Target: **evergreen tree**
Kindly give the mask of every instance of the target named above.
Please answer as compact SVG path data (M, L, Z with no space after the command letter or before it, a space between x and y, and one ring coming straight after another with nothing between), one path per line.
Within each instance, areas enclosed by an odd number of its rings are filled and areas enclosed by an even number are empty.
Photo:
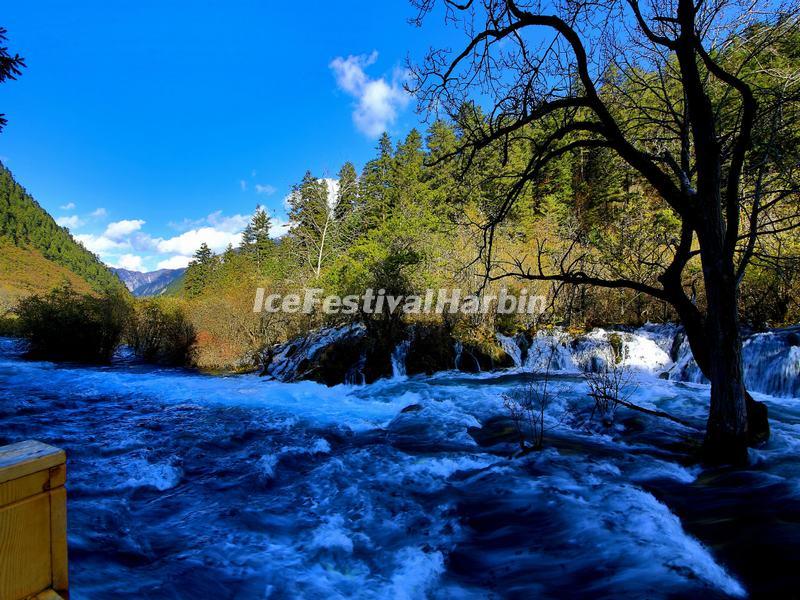
M391 141L387 133L383 133L378 144L378 157L370 161L365 165L361 180L361 195L364 207L362 220L365 228L368 229L386 221L393 208L396 190L392 187L392 179L394 158Z
M194 297L200 294L209 282L215 265L215 257L212 251L204 241L194 255L194 259L190 263L186 270L184 282L184 289L188 297Z
M348 161L343 165L338 174L339 188L334 213L336 220L341 222L345 220L348 216L357 211L359 204L359 187L358 177L354 165Z
M213 260L214 255L209 247L206 242L202 242L200 247L195 253L194 258L194 262L199 265L204 266L209 266Z
M8 48L3 45L7 38L6 34L7 32L5 28L0 27L0 83L9 80L15 80L17 76L21 75L21 68L26 66L23 58L17 54L11 55L8 50ZM7 121L2 113L0 113L0 131L6 125Z
M427 186L423 183L423 169L424 157L422 137L416 129L412 129L402 143L398 145L392 164L391 177L391 185L395 192L394 196L395 202L391 209L399 208L405 210L414 206L421 206L424 202L427 190Z
M273 247L273 243L270 237L271 221L270 217L262 207L258 207L250 221L243 232L241 248L244 254L250 257L255 263L259 270L262 270Z

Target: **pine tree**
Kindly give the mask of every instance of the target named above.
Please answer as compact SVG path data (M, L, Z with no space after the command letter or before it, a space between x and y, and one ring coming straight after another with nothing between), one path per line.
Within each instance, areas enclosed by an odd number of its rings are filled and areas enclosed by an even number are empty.
M395 199L393 209L399 208L403 210L413 206L422 204L427 190L423 182L423 175L424 154L422 144L422 137L416 129L412 129L404 141L398 145L396 153L392 162L391 181L392 187L395 191L394 197Z
M262 270L273 248L273 243L270 237L271 221L270 217L262 207L257 207L256 211L242 234L242 241L241 248L243 252L253 260L260 271Z
M426 141L426 145L428 149L428 161L430 165L425 168L423 177L430 191L430 198L432 207L445 209L449 211L453 209L453 203L447 201L455 199L455 188L457 177L455 161L446 159L457 149L457 140L455 132L452 127L443 121L437 120L430 127Z
M213 253L209 247L206 242L202 242L200 247L195 253L194 258L194 262L199 265L206 266L210 265L214 257Z
M344 221L351 214L358 210L360 197L359 198L358 177L354 165L348 161L343 165L338 174L339 187L336 202L334 214L337 221Z
M21 73L21 69L26 66L24 59L17 54L12 55L8 52L8 48L3 45L7 38L6 34L7 32L5 28L0 27L0 83L9 80L15 80ZM7 121L4 115L0 112L0 131L6 125Z
M213 252L204 241L194 255L194 259L190 263L186 270L184 282L184 290L189 298L199 295L209 282L216 262Z
M363 215L364 226L368 229L386 221L390 215L395 203L396 189L393 188L392 179L394 159L392 145L388 134L383 133L377 146L378 157L370 161L365 165L361 180L361 188L360 192L364 206Z

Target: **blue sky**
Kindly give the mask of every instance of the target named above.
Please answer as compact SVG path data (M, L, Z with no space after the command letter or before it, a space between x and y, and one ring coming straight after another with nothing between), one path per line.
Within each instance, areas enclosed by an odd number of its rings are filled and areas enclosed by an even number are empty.
M28 65L20 79L0 86L0 109L10 121L0 136L0 158L42 206L109 264L145 270L182 265L203 239L218 250L234 239L258 203L267 207L279 222L284 221L283 198L308 168L321 177L334 177L343 162L351 159L359 169L373 154L377 135L385 128L396 139L421 122L401 88L405 57L419 58L430 45L440 45L453 36L433 20L421 30L406 23L414 9L404 0L351 0L343 2L154 2L28 2L5 5L1 25L8 29L10 50L24 56Z

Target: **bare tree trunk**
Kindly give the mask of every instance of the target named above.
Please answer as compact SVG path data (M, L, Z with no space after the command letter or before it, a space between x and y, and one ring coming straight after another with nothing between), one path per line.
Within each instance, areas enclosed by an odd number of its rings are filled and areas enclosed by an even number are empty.
M706 274L706 294L708 306L705 333L710 347L707 376L711 383L711 398L704 449L712 456L722 459L740 460L746 457L746 449L749 440L747 411L742 360L742 345L739 331L736 301L736 287L733 281L733 265L723 273Z
M318 279L320 275L323 255L327 233L329 225L331 219L330 214L326 220L322 233L316 265L315 272L315 278Z
M667 298L678 314L694 357L700 369L711 384L711 398L705 443L705 451L708 458L715 461L741 462L746 456L746 446L768 440L769 428L766 405L752 399L745 389L742 356L742 343L738 321L737 290L732 259L726 260L720 238L713 233L719 229L705 228L700 240L706 291L707 309L703 314L684 293L678 271L669 271L662 279Z

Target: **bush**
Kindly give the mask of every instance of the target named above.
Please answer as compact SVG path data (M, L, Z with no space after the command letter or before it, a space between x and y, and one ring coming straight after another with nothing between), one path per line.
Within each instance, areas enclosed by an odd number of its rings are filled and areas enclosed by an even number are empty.
M187 366L193 364L197 334L194 327L186 316L183 306L177 301L162 301L151 299L137 302L134 315L129 324L126 340L136 356L147 362L169 365L182 365Z
M601 350L599 363L595 365L590 361L584 370L584 377L589 389L588 395L593 399L594 403L591 418L598 416L604 426L609 427L613 424L616 411L620 403L630 407L630 398L636 390L635 378L626 363L627 353L624 349L617 350L612 335L612 340L607 347ZM621 348L621 338L617 336Z
M553 399L566 391L564 386L555 384L553 380L554 361L558 351L558 342L554 340L547 349L542 349L543 355L539 361L543 368L539 374L531 373L527 382L508 393L502 395L504 406L508 412L518 436L521 454L526 454L531 451L543 449L546 428L545 423L546 412Z
M101 296L77 293L68 283L44 295L36 294L20 300L14 310L18 317L17 325L19 333L29 342L28 353L29 357L60 361L72 361L94 363L108 363L120 344L127 323L131 314L131 306L121 293L113 291Z

